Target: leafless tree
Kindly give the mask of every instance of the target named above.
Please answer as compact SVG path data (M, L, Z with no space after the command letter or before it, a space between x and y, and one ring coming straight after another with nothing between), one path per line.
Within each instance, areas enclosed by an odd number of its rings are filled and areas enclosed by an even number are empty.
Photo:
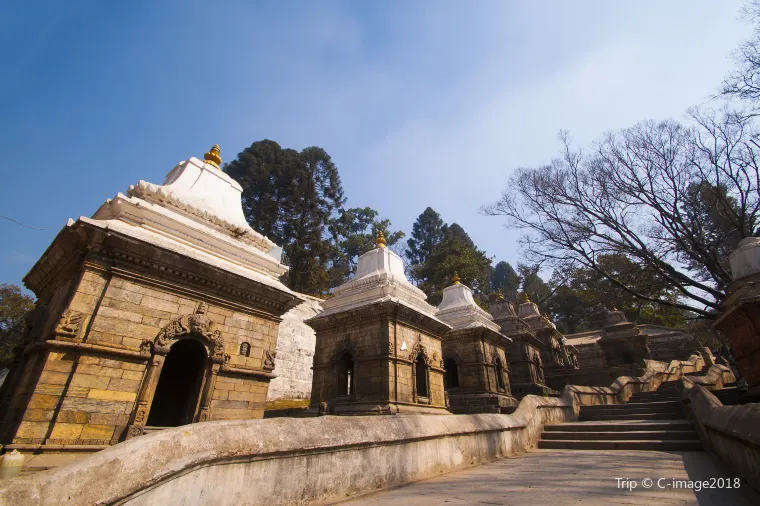
M739 46L734 55L736 66L723 82L719 92L726 98L735 98L750 104L751 109L749 115L755 116L760 115L760 0L752 0L747 3L742 11L743 18L755 24L751 38Z
M560 133L564 148L561 156L544 167L518 169L512 176L500 200L482 209L485 214L507 217L507 226L523 230L522 244L530 260L562 265L573 264L591 268L636 297L693 312L709 319L724 296L725 287L731 279L726 256L742 238L756 234L760 209L760 164L757 136L750 119L729 111L701 112L691 111L693 125L685 126L674 121L640 123L634 127L606 135L587 153L573 150L567 134ZM680 296L676 298L655 298L623 282L604 269L597 260L599 255L621 253L656 275L659 280L677 288Z

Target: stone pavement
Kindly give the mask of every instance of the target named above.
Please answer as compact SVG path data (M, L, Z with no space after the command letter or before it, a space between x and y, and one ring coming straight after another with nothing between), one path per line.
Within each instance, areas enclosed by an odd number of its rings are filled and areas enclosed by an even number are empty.
M672 478L680 480L709 480L714 477L729 477L718 469L705 452L539 450L518 457L506 458L468 469L450 473L422 481L340 502L341 505L427 505L450 504L547 505L694 505L739 506L760 504L760 496L743 482L740 489L690 490L684 489L658 488L658 478L666 478L661 484L669 483ZM636 481L638 486L634 489L619 488L617 478L626 478ZM654 481L651 488L645 489L640 481L649 477Z

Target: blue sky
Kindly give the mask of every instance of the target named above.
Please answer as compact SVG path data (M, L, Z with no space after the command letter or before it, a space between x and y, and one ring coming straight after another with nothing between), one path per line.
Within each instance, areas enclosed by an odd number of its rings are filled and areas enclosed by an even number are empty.
M558 153L557 131L567 128L578 145L587 145L606 131L647 119L683 118L687 107L705 103L732 66L731 53L752 29L740 19L741 1L479 1L353 2L322 1L114 2L92 1L47 2L7 0L0 5L0 150L1 154L0 213L46 231L31 230L0 219L0 283L18 283L69 217L90 216L104 201L141 179L159 184L178 161L202 154L217 142L226 161L256 140L267 138L297 150L314 144L325 148L339 168L349 206L372 206L406 233L425 206L433 206L448 223L458 222L490 256L516 264L520 257L517 233L503 229L499 219L478 214L480 206L497 200L514 168L546 163Z

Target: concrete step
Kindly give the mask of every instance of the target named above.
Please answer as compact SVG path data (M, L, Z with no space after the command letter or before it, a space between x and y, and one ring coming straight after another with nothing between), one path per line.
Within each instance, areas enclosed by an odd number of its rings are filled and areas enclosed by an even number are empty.
M703 451L701 440L626 440L622 441L618 440L553 440L541 439L538 443L538 449L564 449L587 450L637 450L660 451Z
M695 430L653 430L651 431L608 431L603 432L597 431L547 431L543 432L541 438L545 440L697 440L700 438Z
M676 408L660 409L654 408L638 407L640 408L616 409L601 409L591 410L581 409L580 415L595 416L618 415L652 414L659 413L668 413L673 414L675 419L682 418L680 409Z
M684 431L693 430L693 425L690 420L682 420L652 421L630 421L626 420L606 423L604 421L579 423L573 422L561 424L547 425L543 428L545 432L587 432L609 432L618 431L622 432L639 431Z
M589 412L600 411L613 411L617 410L622 411L628 411L634 409L651 409L674 410L680 409L680 403L676 401L657 401L653 402L630 402L623 404L610 404L582 406L580 410Z
M594 413L592 414L580 412L579 421L614 420L676 420L684 417L679 413L671 412L638 413L619 413L614 414L602 413Z

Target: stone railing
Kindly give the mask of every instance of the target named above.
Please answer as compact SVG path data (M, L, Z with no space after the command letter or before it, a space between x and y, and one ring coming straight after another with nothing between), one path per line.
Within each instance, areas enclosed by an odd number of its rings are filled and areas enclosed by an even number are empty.
M567 386L559 399L526 395L513 414L378 416L295 418L207 422L169 429L132 439L63 467L0 482L0 505L30 504L45 505L82 505L111 503L134 504L194 503L202 497L204 503L223 505L260 504L271 506L323 502L371 492L534 449L544 425L575 421L581 405L624 402L634 391L654 390L662 382L701 369L703 358L694 354L689 361L650 365L648 372L640 378L623 377L607 388Z
M732 471L732 475L744 478L755 489L760 490L760 411L757 404L750 404L725 406L704 386L727 383L734 380L733 374L726 366L713 365L705 376L684 378L682 398L686 405L686 409L696 426L706 450L719 460Z
M696 353L691 355L687 361L680 361L674 360L669 363L660 362L648 360L645 374L639 377L627 376L620 377L609 387L594 387L570 385L565 387L565 394L569 394L574 398L573 405L578 407L584 405L609 404L618 404L625 403L636 392L644 392L656 390L662 382L678 380L689 373L700 371L706 363L701 354Z

